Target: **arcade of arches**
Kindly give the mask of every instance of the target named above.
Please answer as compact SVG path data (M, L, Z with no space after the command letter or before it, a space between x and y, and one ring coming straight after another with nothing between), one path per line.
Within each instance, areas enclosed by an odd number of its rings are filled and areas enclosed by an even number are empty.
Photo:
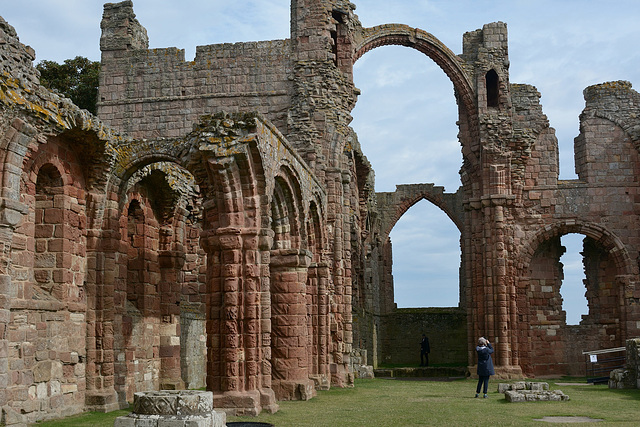
M34 51L20 42L12 26L0 19L1 59L0 88L0 246L0 407L3 421L9 425L68 415L88 409L107 411L125 406L135 391L206 387L214 393L215 406L235 415L278 410L278 400L311 399L319 389L353 386L355 354L368 354L367 365L386 363L389 323L395 318L389 233L402 214L423 198L441 208L461 232L460 304L446 315L459 326L455 339L439 346L467 367L474 366L474 341L481 335L493 338L497 375L508 377L581 373L580 349L617 347L640 333L638 187L640 128L640 96L628 82L610 82L587 88L575 148L577 180L558 181L558 146L533 86L509 83L506 24L494 22L463 36L463 54L456 55L426 31L395 24L364 29L347 0L293 0L290 40L199 46L194 62L185 62L183 49L149 49L146 30L135 18L132 1L105 4L101 27L101 72L97 118L43 88L33 67ZM453 84L459 112L459 138L462 152L461 187L453 194L433 184L400 185L394 193L374 193L374 173L349 124L359 91L353 86L352 65L366 52L384 45L400 45L416 49L438 65ZM586 293L589 311L579 325L567 325L562 305L561 235L582 234Z

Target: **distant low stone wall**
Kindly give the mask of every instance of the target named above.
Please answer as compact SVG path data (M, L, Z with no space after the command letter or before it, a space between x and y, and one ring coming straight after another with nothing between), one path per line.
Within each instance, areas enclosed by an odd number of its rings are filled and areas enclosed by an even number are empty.
M609 388L616 389L625 389L640 388L640 338L626 340L626 367L621 369L615 369L610 373Z
M384 365L420 365L420 343L423 332L429 338L431 350L429 357L429 365L436 365L442 364L468 366L467 348L466 315L463 309L456 308L406 308L397 309L394 313L381 317L381 322L384 329L381 351L382 359L380 363Z

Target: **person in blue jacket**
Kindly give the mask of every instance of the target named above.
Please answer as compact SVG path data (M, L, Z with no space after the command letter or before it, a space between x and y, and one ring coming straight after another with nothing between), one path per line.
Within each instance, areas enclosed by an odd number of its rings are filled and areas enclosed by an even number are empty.
M487 394L488 384L490 376L495 374L491 355L494 351L492 346L486 338L482 337L478 339L478 345L476 348L478 359L477 370L478 380L475 397L478 397L482 386L483 388L483 397L487 399Z

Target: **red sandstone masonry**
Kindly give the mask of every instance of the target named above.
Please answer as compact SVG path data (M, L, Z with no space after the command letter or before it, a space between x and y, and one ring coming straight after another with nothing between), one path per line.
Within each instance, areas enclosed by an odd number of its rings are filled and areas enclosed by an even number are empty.
M131 2L106 5L103 23L100 117L137 141L128 140L37 84L33 52L19 43L12 28L1 21L3 59L0 90L3 193L0 208L0 398L1 415L14 424L91 409L109 410L124 406L135 390L182 386L206 376L207 387L215 392L216 405L232 413L249 414L277 410L276 398L309 399L316 389L353 385L350 355L353 345L365 347L378 363L387 362L390 322L399 319L393 303L392 246L387 237L398 218L423 197L443 209L461 230L461 310L466 316L466 331L450 349L473 366L475 340L480 334L496 339L496 366L500 376L580 373L580 348L615 346L640 332L638 277L639 229L636 224L640 97L627 82L614 82L588 88L575 154L579 180L558 182L557 141L540 104L540 95L534 87L509 83L506 23L493 23L463 36L463 54L455 55L432 34L395 23L363 30L350 3L342 0L298 1L294 11L291 40L200 46L194 62L185 62L183 51L175 48L149 50L145 29L135 20ZM460 109L459 126L463 157L460 192L447 195L431 184L400 187L395 194L374 194L374 176L348 123L358 95L350 70L361 54L383 45L406 45L432 58L452 80ZM569 232L585 235L586 294L591 310L579 327L566 326L560 295L559 237ZM185 364L200 366L198 374L189 371Z

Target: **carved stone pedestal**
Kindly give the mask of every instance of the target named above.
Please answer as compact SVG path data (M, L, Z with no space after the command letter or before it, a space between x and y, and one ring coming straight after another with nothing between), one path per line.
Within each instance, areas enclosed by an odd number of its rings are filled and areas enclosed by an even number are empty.
M164 390L152 392L139 392L134 394L133 412L127 416L119 417L114 421L114 427L226 427L226 414L214 411L213 406L213 393L204 391Z

